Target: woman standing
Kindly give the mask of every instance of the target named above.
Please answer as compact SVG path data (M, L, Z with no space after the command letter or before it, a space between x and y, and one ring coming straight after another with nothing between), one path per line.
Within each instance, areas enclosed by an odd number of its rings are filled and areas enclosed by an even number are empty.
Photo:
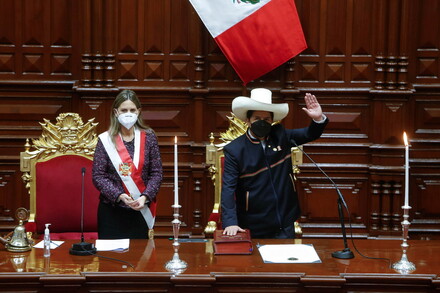
M93 183L100 192L100 202L98 210L98 238L103 239L118 239L122 238L139 239L148 238L148 230L153 228L155 212L156 198L162 179L162 165L156 136L153 130L144 124L140 116L141 110L141 104L135 92L128 90L124 90L117 95L113 103L110 119L110 127L107 131L99 135L99 139L95 150L93 166Z

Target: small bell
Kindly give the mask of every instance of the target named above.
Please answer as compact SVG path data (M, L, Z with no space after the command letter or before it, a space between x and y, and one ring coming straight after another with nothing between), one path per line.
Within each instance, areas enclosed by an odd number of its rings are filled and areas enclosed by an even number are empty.
M10 242L7 245L7 249L10 251L14 251L21 252L31 250L31 248L30 244L26 235L26 231L22 221L20 220L19 224L14 230L13 235Z
M12 236L10 241L5 244L6 249L11 252L23 252L28 251L32 249L31 241L27 237L25 227L23 224L25 222L23 221L28 219L29 213L26 209L22 208L18 208L16 214L16 216L19 221L19 225L15 228Z

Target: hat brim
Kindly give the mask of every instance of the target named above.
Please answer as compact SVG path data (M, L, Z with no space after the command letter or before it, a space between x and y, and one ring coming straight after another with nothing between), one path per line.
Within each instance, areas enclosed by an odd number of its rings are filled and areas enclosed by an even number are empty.
M247 120L247 111L251 110L256 111L264 111L273 112L273 121L279 121L285 118L289 111L289 107L287 103L275 104L270 104L259 102L249 98L249 97L240 96L235 98L232 102L232 111L236 117L243 121Z

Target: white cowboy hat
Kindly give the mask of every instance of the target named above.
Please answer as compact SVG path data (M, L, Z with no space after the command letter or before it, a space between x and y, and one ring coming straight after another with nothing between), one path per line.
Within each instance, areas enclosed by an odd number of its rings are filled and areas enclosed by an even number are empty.
M242 96L236 97L232 102L232 111L236 117L243 121L247 119L246 115L248 110L259 111L264 111L273 112L273 121L279 121L286 117L289 111L289 107L287 103L277 104L272 104L272 94L270 90L263 88L257 88L252 90L251 91L250 98Z

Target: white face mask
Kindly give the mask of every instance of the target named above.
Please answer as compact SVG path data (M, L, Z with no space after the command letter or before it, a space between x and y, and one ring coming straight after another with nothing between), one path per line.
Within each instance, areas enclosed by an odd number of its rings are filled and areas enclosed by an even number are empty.
M123 126L127 129L131 129L136 122L138 118L138 115L135 113L123 113L118 115L118 120L121 124Z

